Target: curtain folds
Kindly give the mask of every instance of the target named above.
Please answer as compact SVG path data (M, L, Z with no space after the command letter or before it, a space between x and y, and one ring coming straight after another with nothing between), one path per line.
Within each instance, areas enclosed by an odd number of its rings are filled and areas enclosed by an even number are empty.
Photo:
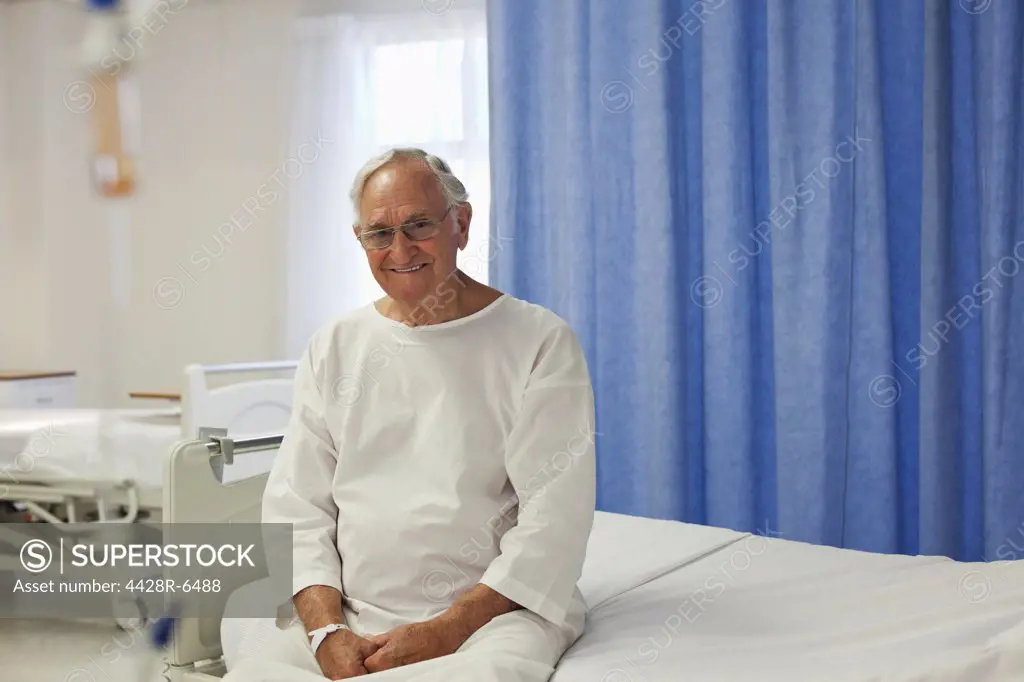
M1024 276L1024 116L1024 5L990 0L651 0L623 3L612 0L491 0L489 15L493 191L492 232L508 239L491 265L491 282L518 296L549 306L574 324L588 355L599 401L599 504L601 509L776 533L792 539L881 552L944 554L961 560L1024 558Z

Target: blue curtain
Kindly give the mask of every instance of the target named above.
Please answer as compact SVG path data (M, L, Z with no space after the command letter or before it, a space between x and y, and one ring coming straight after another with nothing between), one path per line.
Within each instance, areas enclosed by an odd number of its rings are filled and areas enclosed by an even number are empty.
M491 0L489 11L492 148L492 229L504 246L491 266L494 286L551 308L572 323L585 347L597 394L600 509L777 534L790 539L881 552L940 554L964 560L1024 558L1024 255L1024 3L1004 0Z

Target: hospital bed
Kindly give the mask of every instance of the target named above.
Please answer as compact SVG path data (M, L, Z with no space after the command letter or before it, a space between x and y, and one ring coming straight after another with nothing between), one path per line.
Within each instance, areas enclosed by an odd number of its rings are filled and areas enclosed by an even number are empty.
M240 374L294 371L296 362L218 364L186 366L181 406L166 409L94 410L83 409L65 410L0 411L0 501L12 502L38 520L56 523L92 520L134 522L141 517L156 523L160 517L161 491L167 454L176 442L195 438L203 427L230 429L232 433L255 435L282 431L290 415L293 379L282 377L230 382ZM227 378L230 383L212 388L211 378ZM244 467L236 473L245 476Z
M789 541L773 533L755 533L597 512L580 586L590 609L586 631L560 661L552 682L927 682L1000 682L1024 679L1024 562L960 563L941 557L876 554ZM265 473L223 487L216 473L227 451L235 462L279 447L279 436L253 439L212 438L178 445L170 459L163 503L170 519L178 523L258 522ZM266 618L236 618L232 614L249 614L269 593L262 581L227 587L221 597L225 618L181 621L167 660L171 682L216 682L236 661L261 649L280 621L265 603Z
M163 488L168 454L176 443L215 433L261 434L281 432L287 425L291 410L293 387L292 373L298 364L294 360L216 365L190 365L185 368L181 407L158 410L45 410L0 412L0 521L36 521L59 525L84 522L157 524L162 522ZM28 540L15 525L0 523L0 570L17 570L20 564L18 549ZM253 456L225 473L222 467L216 474L225 482L269 469L269 462ZM127 603L124 613L115 617L115 623L123 629L147 620L147 614ZM273 373L277 378L237 380L240 375ZM222 385L211 386L216 377Z

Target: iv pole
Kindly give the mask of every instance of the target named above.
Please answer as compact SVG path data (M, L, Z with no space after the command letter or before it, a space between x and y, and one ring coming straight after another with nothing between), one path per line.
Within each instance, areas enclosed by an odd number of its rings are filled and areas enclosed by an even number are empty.
M132 76L133 60L137 54L137 49L126 50L126 36L130 27L130 8L127 0L82 0L89 14L88 27L82 45L82 61L88 72L93 97L92 112L93 153L91 171L94 188L108 203L108 288L103 332L105 353L104 372L106 401L121 402L124 388L121 383L123 355L118 352L126 337L126 313L130 304L131 280L131 199L136 189L136 159L139 152L138 101ZM129 53L128 62L120 55Z

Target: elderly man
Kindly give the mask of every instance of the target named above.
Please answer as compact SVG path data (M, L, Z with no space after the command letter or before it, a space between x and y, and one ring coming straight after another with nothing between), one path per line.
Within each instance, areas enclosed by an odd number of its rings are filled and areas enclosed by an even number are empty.
M464 186L443 160L416 149L397 149L370 161L356 178L351 194L359 219L354 232L386 297L323 328L312 339L297 371L293 418L271 473L264 498L264 521L294 524L294 605L298 618L261 657L241 664L230 677L241 682L340 679L370 674L380 681L547 680L564 650L580 636L586 609L577 588L595 505L594 397L583 353L570 327L553 313L476 282L456 267L456 253L467 246L472 213Z

